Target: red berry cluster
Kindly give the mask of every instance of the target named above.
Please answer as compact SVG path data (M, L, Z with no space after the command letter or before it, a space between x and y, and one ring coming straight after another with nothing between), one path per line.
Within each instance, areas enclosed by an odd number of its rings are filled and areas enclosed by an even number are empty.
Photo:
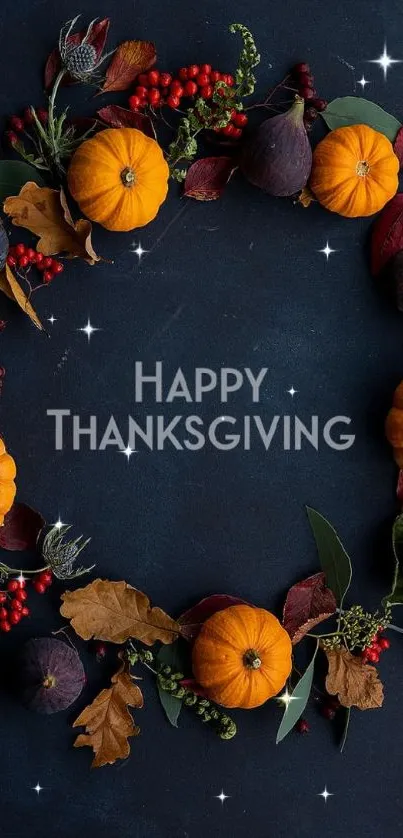
M298 733L305 734L309 732L310 730L310 726L306 719L304 718L300 718L296 724L295 727Z
M22 243L18 244L10 247L7 258L7 264L12 268L17 268L25 270L33 266L42 273L43 282L49 284L54 277L64 271L64 264L31 248Z
M326 697L321 705L320 710L322 716L327 719L331 721L335 718L337 711L340 707L340 704L338 699L327 694L326 693Z
M0 631L7 633L25 617L30 616L30 610L26 604L28 598L28 594L26 588L26 580L20 577L16 579L12 579L7 582L6 591L0 591ZM51 584L53 579L51 571L46 570L39 573L34 577L32 584L33 589L39 594L43 594Z
M328 104L326 100L318 97L317 92L314 87L314 77L311 71L309 64L302 62L295 65L292 70L292 77L297 89L298 94L305 100L305 110L304 119L306 127L310 127L317 117L319 112L324 111Z
M9 118L9 122L10 130L6 132L6 137L9 144L13 147L18 141L18 135L22 133L33 124L34 118L31 107L27 107L21 116L13 115ZM38 120L44 125L48 122L48 111L44 108L40 107L34 109Z
M197 95L204 99L212 99L215 83L220 80L230 87L234 85L234 80L232 76L212 69L210 64L192 65L179 69L177 77L172 76L172 74L155 69L139 75L136 80L137 84L134 93L129 100L129 105L132 110L137 110L148 105L154 106L165 104L174 109L178 108L182 98L192 98Z
M390 647L390 641L385 637L381 636L381 628L377 633L372 640L370 645L363 650L362 655L362 659L365 663L369 662L374 664L379 662L380 658L380 655Z

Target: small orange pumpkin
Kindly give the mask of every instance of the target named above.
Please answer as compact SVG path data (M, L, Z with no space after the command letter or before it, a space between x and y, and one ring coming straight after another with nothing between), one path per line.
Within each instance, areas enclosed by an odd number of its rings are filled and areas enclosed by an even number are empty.
M5 516L13 504L16 492L16 486L14 480L16 476L16 466L13 458L6 451L5 445L2 439L0 439L0 526L3 526Z
M386 436L393 449L394 458L399 468L403 468L403 380L395 390L392 403L392 407L389 412L386 419L385 428Z
M71 161L67 176L70 193L77 202L82 212L90 219L113 231L129 231L149 223L156 215L167 194L169 169L160 147L156 141L135 128L110 128L83 142L76 151Z
M291 670L291 641L288 634L274 615L263 609L241 604L232 606L211 616L203 625L195 641L192 654L193 672L196 679L212 700L226 707L250 709L259 706L278 693L284 685Z
M399 161L388 138L367 125L353 125L332 130L317 146L313 155L313 162L310 180L310 187L317 199L324 207L345 217L369 216L379 211L396 193L398 186Z

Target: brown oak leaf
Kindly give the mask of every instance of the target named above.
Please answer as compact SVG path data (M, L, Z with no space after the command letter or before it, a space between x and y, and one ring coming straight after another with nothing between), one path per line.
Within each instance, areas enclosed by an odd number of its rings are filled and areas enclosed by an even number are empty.
M17 280L7 263L0 272L0 290L11 300L17 303L24 312L30 319L35 326L40 330L45 330L37 314L30 301Z
M115 52L112 60L106 72L104 83L100 92L104 93L109 92L126 90L133 82L139 73L145 72L155 63L157 55L155 46L152 42L136 40L122 42Z
M90 221L83 219L73 222L63 190L56 190L46 187L40 187L32 182L28 182L21 190L18 196L8 197L4 203L4 211L10 216L14 225L26 228L39 237L37 249L46 255L52 255L63 253L70 258L80 257L92 265L101 259L93 249L91 241L92 226Z
M337 606L334 594L326 585L326 578L324 572L319 572L291 587L287 594L283 612L283 626L289 634L294 645L298 643L311 629L334 614Z
M85 726L87 733L79 734L74 743L74 747L91 746L95 755L91 767L100 767L128 757L130 753L129 737L136 736L140 733L140 729L134 722L127 707L142 708L144 703L141 690L132 680L126 666L123 664L116 674L112 677L110 688L102 690L92 703L86 707L74 723L72 727Z
M344 647L331 650L325 650L329 666L329 670L326 679L326 688L329 694L338 696L340 703L346 707L355 706L362 710L378 708L382 706L384 697L382 683L379 679L378 673L375 667L364 663L360 657L353 655Z
M84 588L65 592L62 596L63 603L60 610L62 615L71 620L71 624L78 635L85 640L93 638L120 644L133 637L149 646L158 640L165 644L172 643L180 633L180 625L158 607L152 607L147 596L123 581L117 582L97 579Z

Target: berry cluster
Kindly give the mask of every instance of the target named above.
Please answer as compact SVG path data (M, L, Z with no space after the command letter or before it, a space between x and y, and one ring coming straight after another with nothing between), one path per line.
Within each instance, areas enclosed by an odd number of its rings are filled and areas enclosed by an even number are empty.
M374 664L378 663L380 659L380 655L390 647L390 641L386 637L382 636L379 631L373 638L369 646L365 647L362 653L362 659L365 663L369 662Z
M6 138L10 146L13 146L17 144L19 140L18 134L21 134L31 127L34 122L34 118L31 107L26 107L22 115L23 116L13 115L9 118L10 130L6 132ZM48 121L48 111L44 108L40 107L35 109L35 112L38 119L43 125L46 125Z
M28 594L26 588L26 580L21 576L15 579L10 579L7 583L5 591L0 591L0 631L7 633L25 617L30 616L30 610L26 604L28 598ZM46 592L47 588L51 585L53 577L50 569L37 573L33 579L32 586L37 593L42 594Z
M309 64L302 62L295 65L292 70L292 77L298 93L305 101L305 109L304 120L306 128L310 128L320 112L324 111L328 104L326 100L318 97L317 92L314 87L314 77L311 71Z
M137 110L148 105L154 107L165 104L174 109L178 109L182 98L191 98L198 96L206 100L212 99L216 82L221 81L231 88L234 84L234 78L229 74L225 74L213 69L210 64L192 65L179 69L177 77L167 72L162 72L156 69L151 70L147 73L141 73L137 78L134 93L129 100L129 107L133 110Z
M63 272L64 268L63 263L31 248L22 243L10 247L7 258L7 264L12 268L17 268L26 270L34 266L42 273L43 282L46 284L50 283L55 276Z

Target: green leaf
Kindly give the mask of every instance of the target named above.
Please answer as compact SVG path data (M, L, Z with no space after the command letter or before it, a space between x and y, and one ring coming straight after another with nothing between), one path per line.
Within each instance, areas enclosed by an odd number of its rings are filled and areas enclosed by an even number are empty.
M284 714L277 733L276 744L282 741L294 727L298 720L302 715L307 704L311 691L313 679L315 659L319 646L318 642L312 658L312 659L305 672L296 685L291 695L291 700L284 710Z
M35 182L39 186L45 185L43 180L35 168L24 162L4 160L0 160L0 201L2 202L8 197L18 195L22 187L29 181Z
M322 569L325 574L327 586L332 590L336 598L337 604L341 607L345 594L350 586L352 574L351 561L336 533L333 527L322 515L312 508L307 507L307 511L309 520L315 539Z
M351 707L347 708L345 708L346 710L345 721L343 733L340 746L340 753L342 753L345 747L346 742L349 729L350 720L351 716Z
M390 594L385 597L382 602L384 606L388 603L391 605L398 605L403 604L403 569L401 566L401 559L403 559L403 513L394 520L392 532L392 542L395 561L395 570L394 577Z
M173 672L179 672L184 670L184 663L183 646L180 639L173 643L162 647L159 651L157 657L158 662L171 666ZM174 696L158 687L159 698L168 720L174 727L178 727L178 720L182 707L182 701Z
M386 136L393 143L402 124L395 117L385 111L375 103L359 97L348 96L334 99L321 114L328 127L332 130L344 126L360 124L365 124L373 128Z

